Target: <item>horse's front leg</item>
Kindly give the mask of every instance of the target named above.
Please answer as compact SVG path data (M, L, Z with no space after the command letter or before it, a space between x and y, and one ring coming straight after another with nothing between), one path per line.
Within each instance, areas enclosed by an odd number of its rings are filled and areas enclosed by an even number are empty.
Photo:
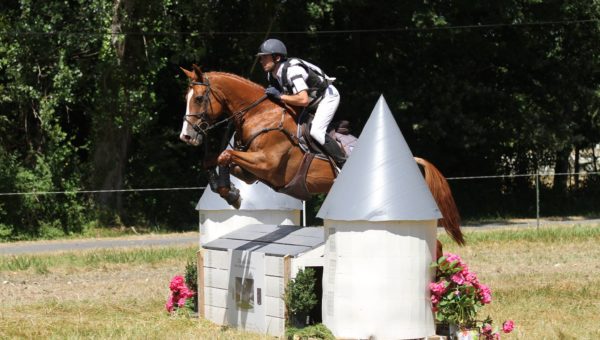
M239 209L241 205L241 197L239 191L235 186L230 180L230 170L229 166L222 166L218 165L219 172L215 182L216 192L223 198L227 201L227 203L237 209Z
M266 180L270 182L274 176L277 163L275 162L281 160L281 157L274 153L269 156L271 157L266 157L265 153L261 151L247 152L228 150L224 150L219 156L217 162L218 166L238 166L249 174L247 177L254 176L262 180ZM277 185L279 183L272 183L273 185ZM235 167L233 171L238 171Z
M218 174L215 168L211 168L207 169L208 173L208 181L210 189L214 192L219 194L223 198L231 205L238 209L241 205L241 198L239 194L239 190L230 182L230 170L228 166L224 167L218 166Z
M252 176L254 176L252 171L253 167L248 168L243 166L243 164L255 164L259 163L262 157L260 152L254 152L250 153L246 152L241 152L230 150L224 150L219 156L217 160L219 171L218 177L216 181L216 191L222 197L231 205L237 209L239 209L241 202L241 198L238 190L233 183L230 182L230 172L232 167L236 175L240 175L245 179L254 181L257 178ZM241 160L247 160L245 162Z

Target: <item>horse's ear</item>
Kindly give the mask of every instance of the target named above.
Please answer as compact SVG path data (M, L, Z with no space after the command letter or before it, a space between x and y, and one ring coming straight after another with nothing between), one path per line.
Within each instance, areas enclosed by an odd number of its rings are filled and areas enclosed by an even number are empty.
M201 69L202 68L195 64L192 64L193 70L197 78L196 81L203 82L203 73Z
M195 81L197 80L194 71L191 71L186 69L182 67L179 68L186 74L186 75L191 81Z

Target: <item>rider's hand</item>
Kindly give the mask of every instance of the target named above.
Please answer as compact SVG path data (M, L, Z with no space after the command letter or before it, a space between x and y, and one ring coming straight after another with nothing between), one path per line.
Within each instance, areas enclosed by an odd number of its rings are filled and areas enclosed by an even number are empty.
M272 86L270 86L265 89L265 93L269 99L270 98L271 100L280 101L281 101L281 93L279 90Z

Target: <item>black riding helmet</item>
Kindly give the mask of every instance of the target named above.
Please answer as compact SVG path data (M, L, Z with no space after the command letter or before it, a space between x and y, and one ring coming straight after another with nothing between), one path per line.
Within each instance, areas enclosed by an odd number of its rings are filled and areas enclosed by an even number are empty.
M280 55L284 58L288 57L287 56L287 51L286 47L283 42L277 39L268 39L262 43L256 56L269 55Z

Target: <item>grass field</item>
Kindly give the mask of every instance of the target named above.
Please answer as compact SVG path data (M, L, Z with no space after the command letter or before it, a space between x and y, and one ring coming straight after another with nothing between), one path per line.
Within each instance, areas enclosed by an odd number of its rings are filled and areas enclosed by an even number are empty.
M208 322L183 315L168 316L163 306L169 294L168 283L174 274L183 274L187 261L195 257L196 248L174 247L144 249L65 253L53 255L15 256L0 256L0 338L88 339L93 338L162 339L166 338L191 339L264 339L264 336L219 327ZM445 251L459 254L478 275L481 281L492 288L494 302L482 309L481 318L489 315L500 325L504 319L514 319L516 328L506 339L596 339L600 337L600 225L553 228L546 226L539 231L532 229L477 231L467 233L468 246L459 248L442 235Z

